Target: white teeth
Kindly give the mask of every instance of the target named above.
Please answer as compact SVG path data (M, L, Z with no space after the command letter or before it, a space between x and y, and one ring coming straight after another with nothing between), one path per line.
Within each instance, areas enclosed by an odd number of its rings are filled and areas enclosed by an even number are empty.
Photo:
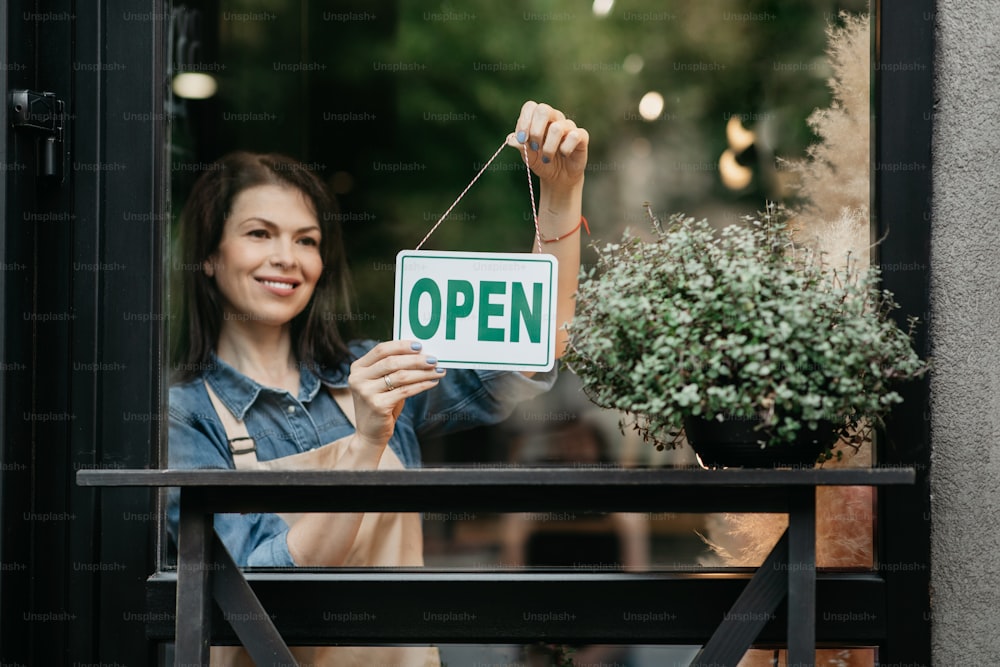
M294 284L281 282L266 280L259 280L262 284L276 288L281 289L285 289L294 288Z

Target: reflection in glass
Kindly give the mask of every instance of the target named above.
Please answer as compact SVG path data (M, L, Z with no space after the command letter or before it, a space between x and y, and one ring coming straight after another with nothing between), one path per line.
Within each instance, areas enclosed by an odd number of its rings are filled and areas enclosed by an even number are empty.
M399 249L413 247L509 130L510 115L523 98L557 103L592 131L585 209L597 243L616 239L626 227L644 229L646 200L656 212L682 210L726 225L770 199L788 200L794 173L776 168L774 158L800 159L815 136L805 119L830 101L824 31L840 10L863 11L866 2L821 0L682 3L553 3L541 11L526 4L477 2L455 7L414 3L340 3L223 1L174 3L172 10L171 191L175 211L181 207L196 175L221 154L236 149L289 152L313 168L337 197L360 309L344 315L343 328L358 337L387 338L391 327L392 260ZM573 403L557 391L547 402L531 405L504 428L424 443L424 464L542 462L529 451L544 428L570 414L598 422L608 441L609 461L623 466L690 464L689 452L658 453L616 427L617 416L594 413L583 400ZM432 248L521 251L531 222L520 164L510 157L494 165L433 237ZM645 521L648 565L718 563L694 530L706 531L706 517L664 516ZM461 563L467 545L456 540L470 531L483 536L494 561L502 563L504 520L481 517L426 523L428 562ZM871 502L861 498L844 516L871 516ZM194 91L184 79L204 85Z
M534 3L465 2L455 7L440 3L209 0L173 3L171 10L170 189L175 215L185 201L195 178L214 160L233 149L286 152L311 166L337 198L360 309L341 314L344 337L388 338L395 252L415 245L510 129L510 117L524 98L557 104L589 129L593 138L584 209L597 244L617 239L626 228L646 229L645 201L657 212L682 211L728 225L770 200L795 201L794 182L803 175L780 167L775 158L800 159L817 136L806 120L815 109L830 105L825 30L841 10L865 11L865 0L714 0L706 2L554 2L539 11ZM680 569L759 562L783 528L782 518L678 515L479 515L457 511L424 517L425 560L432 567L476 568L545 566ZM690 465L690 451L659 453L617 427L617 416L592 409L566 373L549 397L525 406L503 426L422 443L425 465L479 464L528 465L559 463L636 466ZM493 165L433 238L430 247L453 250L525 251L531 223L521 164L509 157ZM831 530L819 543L820 565L871 567L874 504L869 493L832 499ZM628 665L685 663L692 653L661 647L633 647ZM442 656L459 665L469 656L523 658L522 648L443 647ZM874 664L874 651L827 652L819 664ZM861 541L850 554L824 556L845 527ZM762 651L749 654L743 665L781 664L782 653ZM863 452L851 465L870 465L870 452Z

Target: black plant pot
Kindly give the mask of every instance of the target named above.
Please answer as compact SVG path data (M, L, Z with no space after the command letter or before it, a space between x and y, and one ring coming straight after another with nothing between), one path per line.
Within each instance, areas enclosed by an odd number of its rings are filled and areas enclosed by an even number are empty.
M762 431L754 429L761 421L756 419L710 420L695 417L685 417L684 423L687 439L705 466L713 468L722 467L766 468L785 467L808 467L817 462L818 457L836 442L837 437L832 421L819 421L817 430L802 429L797 440L791 443L761 446L767 435Z

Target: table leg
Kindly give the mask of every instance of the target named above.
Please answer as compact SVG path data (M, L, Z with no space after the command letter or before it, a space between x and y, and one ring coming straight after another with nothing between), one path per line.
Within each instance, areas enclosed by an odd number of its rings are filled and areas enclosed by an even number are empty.
M787 530L781 537L763 563L758 569L706 644L690 664L690 667L723 666L735 667L747 652L782 600L786 597L789 581L787 574L789 536Z
M214 532L213 515L205 510L196 492L181 488L178 533L178 551L175 644L175 665L209 665L212 601L211 551Z
M223 613L256 665L281 665L286 666L297 665L296 660L276 629L272 621L220 539L215 534L213 552L218 569L213 580L214 596Z
M813 667L815 662L816 600L816 488L810 487L796 491L796 497L792 501L789 515L788 610L788 667Z

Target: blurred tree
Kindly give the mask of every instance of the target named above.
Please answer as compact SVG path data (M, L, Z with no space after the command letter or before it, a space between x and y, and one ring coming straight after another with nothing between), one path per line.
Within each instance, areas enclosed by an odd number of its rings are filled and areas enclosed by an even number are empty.
M318 169L338 195L358 294L358 333L379 338L390 337L395 252L414 247L512 129L522 101L530 98L556 105L592 133L592 146L584 206L596 240L616 239L625 226L645 227L644 200L657 211L681 210L726 221L761 207L765 199L782 197L781 182L773 178L773 156L799 157L814 138L805 120L814 108L827 105L824 29L842 10L864 11L865 0L707 0L697 3L656 0L535 0L435 2L276 0L218 0L183 3L187 11L201 11L205 59L214 59L220 89L214 100L177 103L172 136L175 204L181 203L191 182L183 163L203 164L232 149L275 150L292 154ZM529 251L533 234L524 168L516 151L508 148L427 244L431 248L486 251ZM753 172L749 184L733 191L720 181L717 163L727 146L726 125L734 115L754 134L754 145L737 159Z

